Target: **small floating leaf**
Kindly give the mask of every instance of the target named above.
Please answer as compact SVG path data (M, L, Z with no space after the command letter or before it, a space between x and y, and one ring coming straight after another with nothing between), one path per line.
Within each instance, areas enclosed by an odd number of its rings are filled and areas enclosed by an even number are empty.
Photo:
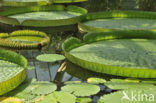
M36 59L40 61L47 62L53 62L63 60L66 58L62 55L54 54L44 54L37 56L37 58Z
M92 78L88 78L87 81L88 83L95 84L105 83L106 81L106 80L101 78L97 78L91 77Z
M100 90L99 86L90 84L82 83L78 84L70 84L65 86L60 89L63 91L68 92L74 94L76 96L88 96L92 95L97 94Z
M34 82L36 83L32 83L32 85L30 89L31 89L31 93L35 95L43 95L51 93L57 89L57 87L54 83L46 82Z
M75 103L76 97L73 95L66 92L62 92L61 90L60 92L56 91L58 92L53 92L53 93L46 96L40 101L36 103Z
M8 96L15 97L22 99L24 101L31 101L35 99L36 97L46 95L51 93L55 91L57 87L55 87L57 86L53 83L42 81L38 82L40 81L36 81L32 80L33 81L28 81L24 82L24 83L14 90L4 95L8 97L10 97Z

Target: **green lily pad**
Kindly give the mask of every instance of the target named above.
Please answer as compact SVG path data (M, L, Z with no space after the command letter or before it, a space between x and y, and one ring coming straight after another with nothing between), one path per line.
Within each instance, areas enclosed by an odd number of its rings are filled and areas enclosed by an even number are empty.
M123 79L111 79L111 81L108 81L104 84L111 89L141 89L139 88L146 89L153 88L156 87L152 84L146 83L137 82L132 80L131 81L127 81L126 79L121 80Z
M155 13L149 12L131 11L104 11L106 12L92 13L89 15L84 16L79 24L79 29L84 31L91 32L109 32L113 30L118 30L123 31L121 30L126 30L127 32L135 30L139 31L140 30L151 30L156 28L156 24Z
M26 59L22 56L13 52L6 50L0 49L0 95L2 95L14 89L24 81L26 77L26 71L27 63Z
M154 38L156 38L156 33L153 29L153 31L138 31L140 32L133 30L135 31L128 31L130 32L122 31L116 31L101 33L88 33L90 34L84 36L83 41L80 41L76 39L72 38L66 40L62 46L65 52L65 56L73 63L78 65L84 68L97 72L113 75L129 77L138 78L155 78L156 76L156 69L155 71L156 65L155 66L156 56L156 49L155 45L156 41Z
M0 60L0 82L3 82L10 79L15 76L19 73L23 71L24 69L24 68L14 63L8 62L9 61Z
M55 92L44 97L43 98L41 101L35 103L75 103L76 97L73 95L66 92L65 92L59 91L61 92Z
M19 31L15 31L10 34L9 33L6 37L3 32L2 35L0 38L1 39L0 43L0 47L9 49L18 50L24 49L28 50L33 49L42 49L42 48L47 46L49 44L50 40L50 39L45 33L37 31L31 30L17 30Z
M12 97L16 97L22 99L23 101L28 102L35 100L36 98L40 98L45 95L49 94L53 92L57 89L56 85L53 83L48 82L44 81L37 81L31 80L33 81L28 81L24 82L24 83L14 90L6 94L5 95L5 96L10 97L10 96Z
M64 85L61 89L62 91L74 94L76 96L90 96L98 93L100 90L99 86L90 84L82 83L78 84L69 84L65 86Z
M154 90L156 89L150 89L146 90L140 89L142 90L138 90L132 89L134 90L129 89L129 90L120 91L106 95L102 96L98 101L98 103L154 103L155 99L154 97L156 94Z
M30 89L32 94L37 95L44 95L49 94L55 91L57 88L56 84L48 82L40 82L42 81L33 83L32 84L29 89Z
M90 78L89 79L88 77L87 82L93 84L98 84L105 83L107 81L105 79L92 77Z
M86 98L82 97L84 98L77 98L76 101L78 103L91 103L92 101L92 99L90 98Z
M66 58L62 55L54 54L43 54L36 57L36 59L40 61L47 62L53 62L63 60Z
M86 24L84 25L100 28L115 29L119 29L123 30L128 29L128 30L135 29L155 29L156 27L156 20L149 19L133 18L117 18L113 19L101 19L91 20L83 23Z
M82 14L73 12L59 11L61 12L56 11L52 11L50 12L34 12L28 13L18 14L10 16L8 17L15 18L18 20L18 21L22 23L23 21L31 19L32 20L53 20L68 19L76 16L80 16Z

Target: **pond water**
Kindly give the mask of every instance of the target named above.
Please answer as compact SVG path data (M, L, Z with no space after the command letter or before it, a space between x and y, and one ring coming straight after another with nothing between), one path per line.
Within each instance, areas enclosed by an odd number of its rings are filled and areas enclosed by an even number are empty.
M27 78L29 79L31 78L35 78L39 81L48 81L56 83L58 86L58 88L62 86L64 82L69 81L79 81L86 82L86 80L90 77L100 77L105 79L108 80L112 78L120 78L122 77L113 76L105 74L96 73L85 69L78 66L72 63L67 60L54 62L53 63L47 62L41 62L37 60L36 59L37 56L41 54L50 53L61 53L63 52L59 49L55 47L58 46L59 43L54 44L56 43L51 42L51 44L46 50L40 51L20 51L19 53L28 59L28 69L27 74L28 74ZM99 85L101 89L101 91L97 94L89 97L92 98L94 103L96 103L99 98L105 94L112 92L114 90L112 90L108 88L103 85ZM62 64L63 66L65 63L65 68L60 68ZM64 40L60 39L59 39L61 43ZM58 39L57 36L56 38Z

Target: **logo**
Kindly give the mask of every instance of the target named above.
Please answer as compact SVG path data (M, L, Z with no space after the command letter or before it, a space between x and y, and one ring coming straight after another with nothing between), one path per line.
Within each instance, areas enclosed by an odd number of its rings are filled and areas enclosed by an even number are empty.
M144 101L149 102L153 102L154 100L154 94L152 94L148 93L150 94L144 93L141 91L123 91L122 94L123 92L123 97L120 99L123 100L134 101L138 102L136 101L140 102Z

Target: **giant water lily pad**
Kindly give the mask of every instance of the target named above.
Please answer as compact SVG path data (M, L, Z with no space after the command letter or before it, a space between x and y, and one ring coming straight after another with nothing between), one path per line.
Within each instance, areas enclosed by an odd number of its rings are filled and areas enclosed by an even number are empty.
M1 3L5 6L14 6L18 7L23 6L31 6L40 5L38 6L43 5L49 5L53 3L68 3L83 2L88 0L52 0L54 1L48 0L2 0L3 2Z
M51 11L49 12L34 12L28 13L18 14L10 16L8 17L13 18L15 18L21 23L26 20L30 20L28 19L35 20L54 20L67 19L72 18L76 16L80 16L82 14L80 13L65 11Z
M17 54L13 52L1 49L0 50L0 95L2 95L7 92L8 92L13 89L15 88L21 83L25 80L26 76L26 68L27 62L25 58L24 57Z
M2 12L0 14L2 21L1 19L0 23L2 23L4 27L4 25L9 24L9 26L15 25L14 26L14 28L19 28L19 24L21 26L20 29L23 28L30 28L34 30L38 30L42 31L42 30L49 33L48 31L54 32L58 30L58 31L63 30L61 31L68 30L74 30L72 29L76 27L72 25L75 25L79 20L81 15L86 14L87 12L87 10L83 8L75 6L70 6L66 7L62 5L53 5L51 6L45 6L27 7L22 7L19 9L15 8L13 9L9 9ZM4 31L6 29L2 27L1 27Z
M156 29L156 17L155 13L150 12L145 12L127 11L112 11L108 12L92 13L87 15L83 18L81 23L79 23L79 28L84 31L100 31L104 32L114 30L149 30Z
M83 44L80 40L73 38L71 38L65 41L63 47L64 50L67 58L72 62L90 70L97 72L110 74L114 75L131 77L150 78L155 78L156 76L156 67L155 63L156 59L156 50L155 45L156 41L155 38L156 32L154 31L136 31L138 30L131 32L123 31L119 31L113 32L115 31L104 33L93 33L89 34L84 37L84 41Z
M10 34L7 34L7 32L4 36L4 33L0 33L0 47L6 48L9 49L18 49L16 50L25 49L42 49L42 48L47 46L49 44L50 40L50 39L45 33L37 31L29 30L17 30L19 31L15 31Z

